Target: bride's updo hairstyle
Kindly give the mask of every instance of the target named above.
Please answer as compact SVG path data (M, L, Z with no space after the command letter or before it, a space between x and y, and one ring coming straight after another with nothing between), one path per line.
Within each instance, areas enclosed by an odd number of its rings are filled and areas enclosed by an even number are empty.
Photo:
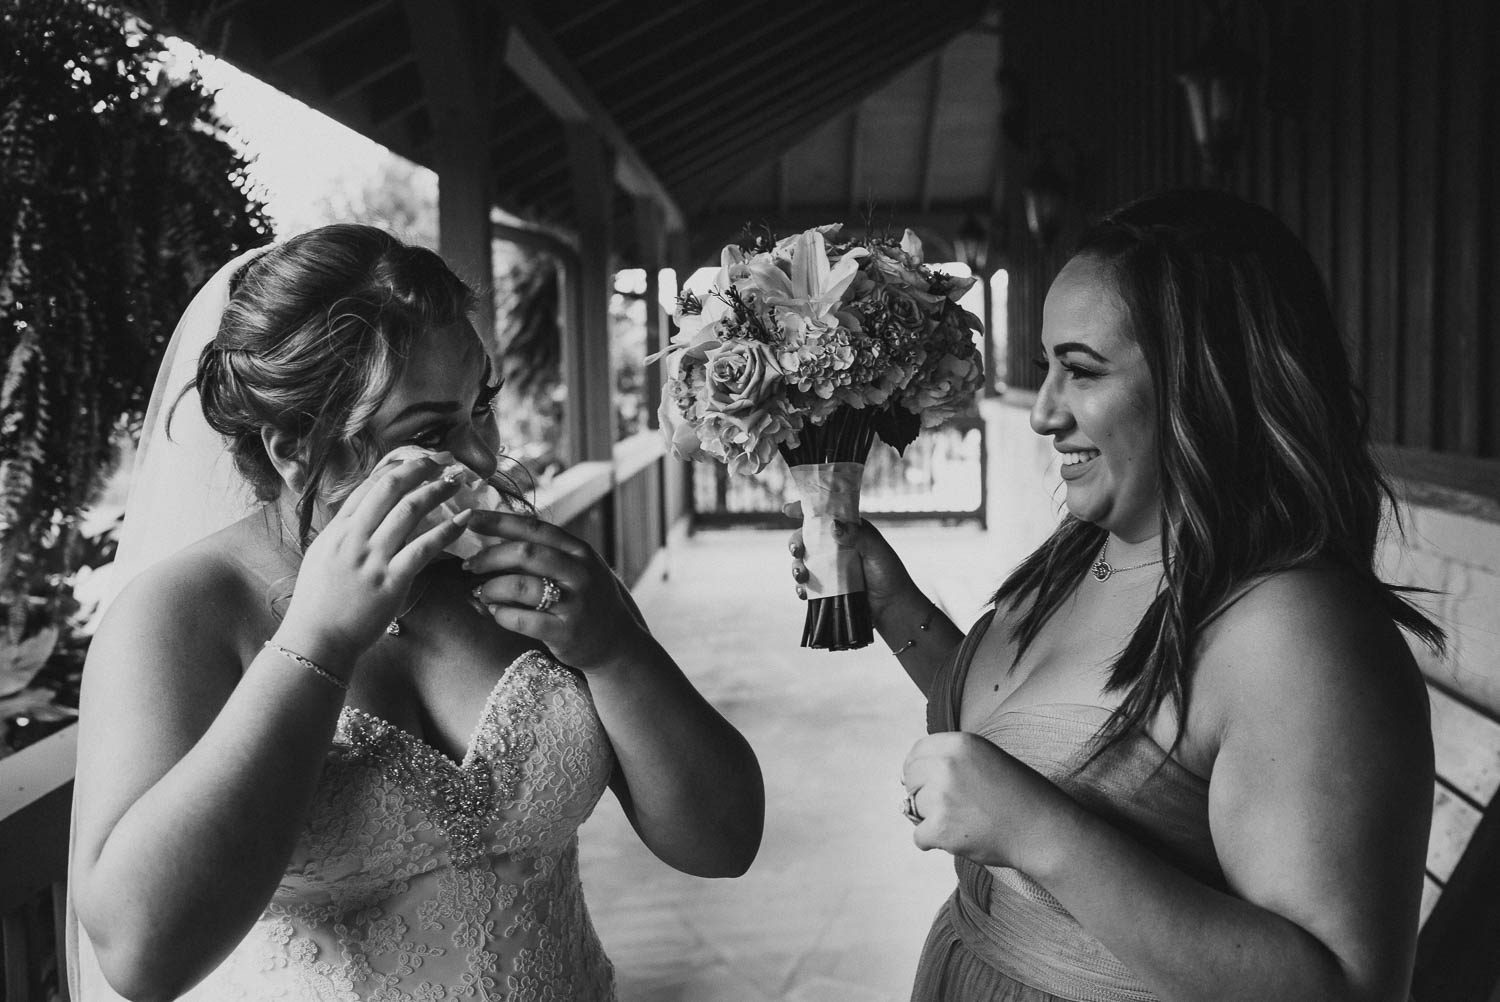
M454 325L467 315L474 293L433 251L405 244L376 227L336 223L300 234L249 262L231 282L229 300L215 338L200 356L195 383L207 423L226 438L237 469L264 503L279 497L283 484L263 446L262 429L269 428L288 433L298 442L307 477L296 504L299 543L309 543L315 501L336 502L349 494L378 458L380 446L366 428L399 376L418 333L429 327ZM354 473L337 481L328 474L330 462L353 455Z

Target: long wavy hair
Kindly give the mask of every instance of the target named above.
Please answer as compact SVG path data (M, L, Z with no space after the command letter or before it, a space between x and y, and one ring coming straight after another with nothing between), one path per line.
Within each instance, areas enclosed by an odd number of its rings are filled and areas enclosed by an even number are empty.
M231 283L229 300L215 338L200 355L195 383L207 423L226 438L237 469L264 503L277 499L284 486L263 446L262 428L286 430L299 444L308 475L296 505L298 544L310 542L316 501L335 502L347 496L378 459L380 447L368 425L396 382L421 330L461 322L472 308L473 292L434 251L403 243L379 228L358 224L332 224L299 234L248 263ZM522 495L504 476L490 479L510 500L524 507ZM338 479L329 474L333 460L352 454L354 471Z
M1395 622L1440 652L1445 641L1441 629L1376 574L1373 561L1387 511L1398 521L1395 498L1371 451L1365 400L1355 385L1322 278L1303 244L1273 213L1222 191L1190 189L1149 196L1110 213L1083 234L1075 253L1101 262L1125 305L1131 335L1144 354L1154 385L1165 583L1109 670L1108 690L1126 695L1095 741L1093 757L1145 723L1169 701L1183 721L1192 689L1194 648L1204 628L1255 578L1322 559L1361 580ZM1018 661L1052 614L1083 578L1108 533L1071 515L1009 576L993 598L1020 611L1014 630Z

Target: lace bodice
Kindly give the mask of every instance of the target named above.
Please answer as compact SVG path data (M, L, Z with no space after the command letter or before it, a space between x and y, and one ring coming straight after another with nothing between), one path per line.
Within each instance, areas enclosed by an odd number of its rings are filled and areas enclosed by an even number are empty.
M485 1002L603 1002L614 999L612 974L583 903L577 867L577 830L601 797L615 760L587 690L575 674L540 652L528 652L509 667L491 692L460 763L379 717L349 707L343 710L317 791L314 808L272 901L252 931L220 968L186 997L193 1000L276 999L325 1002L435 1002L464 999Z

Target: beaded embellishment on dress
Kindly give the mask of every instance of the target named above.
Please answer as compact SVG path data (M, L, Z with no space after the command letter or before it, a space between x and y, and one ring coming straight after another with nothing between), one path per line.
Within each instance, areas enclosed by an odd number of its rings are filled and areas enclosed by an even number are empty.
M614 755L581 678L541 652L528 652L511 665L490 693L460 762L380 717L350 707L343 710L307 824L271 905L230 958L186 998L197 1000L273 999L350 1002L543 1002L556 999L613 1002L613 975L584 905L577 867L577 830L601 797L614 767Z

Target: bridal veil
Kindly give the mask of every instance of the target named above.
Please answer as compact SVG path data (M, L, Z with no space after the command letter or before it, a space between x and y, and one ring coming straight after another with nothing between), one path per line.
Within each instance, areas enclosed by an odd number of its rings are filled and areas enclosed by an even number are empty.
M243 252L217 271L193 298L176 327L164 355L146 413L110 582L100 606L107 605L131 579L153 564L248 514L256 501L237 471L221 437L206 424L195 391L182 392L193 381L201 352L213 340L228 302L233 278L241 268L270 248L266 246ZM91 945L75 914L70 892L67 904L66 929L67 972L73 1002L124 1002L106 983Z

